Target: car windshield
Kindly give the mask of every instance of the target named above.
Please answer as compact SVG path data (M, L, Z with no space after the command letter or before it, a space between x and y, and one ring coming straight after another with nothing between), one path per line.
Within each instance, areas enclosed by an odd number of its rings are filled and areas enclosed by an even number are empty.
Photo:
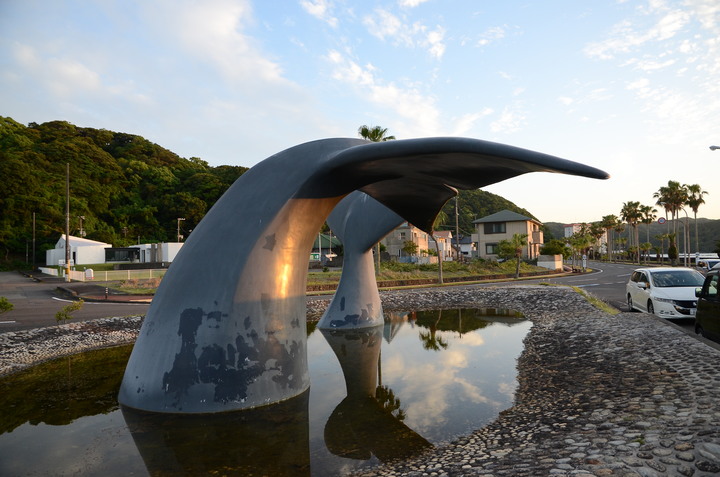
M652 273L652 278L655 286L660 287L699 287L703 285L704 277L698 273L690 270L674 270L672 271L660 271Z

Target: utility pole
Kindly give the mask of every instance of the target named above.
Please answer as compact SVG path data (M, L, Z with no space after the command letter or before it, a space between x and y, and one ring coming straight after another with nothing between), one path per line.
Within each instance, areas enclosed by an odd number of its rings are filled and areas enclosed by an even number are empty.
M459 221L458 198L458 194L455 197L455 230L456 234L455 236L456 250L457 260L461 262L461 246L459 240L460 240L459 231Z
M32 269L34 273L34 271L36 267L35 257L36 237L36 214L37 213L33 212L32 229Z
M71 248L69 236L70 224L70 172L69 163L66 163L66 221L65 234L66 238L65 247L65 282L70 282L70 264Z

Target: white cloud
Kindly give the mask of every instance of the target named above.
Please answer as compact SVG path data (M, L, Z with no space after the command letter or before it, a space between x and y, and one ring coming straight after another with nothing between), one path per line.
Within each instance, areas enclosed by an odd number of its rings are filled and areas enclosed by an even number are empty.
M368 15L363 18L363 22L369 33L383 41L388 41L393 44L411 48L418 47L425 48L431 56L440 59L444 54L446 47L444 43L445 29L439 26L432 30L418 21L412 24L406 23L400 18L385 9L377 8L372 15Z
M484 108L482 111L474 113L468 113L463 115L454 122L455 126L452 132L452 136L462 136L472 129L479 120L492 114L493 110L490 108Z
M338 26L339 20L331 14L332 4L329 0L301 0L300 4L306 12L320 20L325 22L334 28Z
M283 82L282 71L278 64L266 58L249 36L242 33L246 24L253 21L251 7L248 0L212 0L201 2L185 1L168 1L144 4L147 9L147 20L149 25L162 31L169 37L178 39L183 48L199 60L208 62L230 80L246 80L262 82Z
M487 30L480 35L480 38L477 43L477 46L486 46L494 41L502 39L506 36L506 26L495 26L497 27L492 27Z
M363 67L351 60L343 56L340 52L334 50L329 52L327 58L334 66L332 77L336 80L346 83L361 90L361 94L377 105L390 109L410 123L410 129L422 134L429 134L440 129L439 124L439 113L436 107L434 98L424 95L414 87L403 88L391 82L385 82L377 78L372 66Z
M525 124L525 116L521 113L517 111L513 111L508 108L506 108L501 114L499 118L491 123L490 130L494 133L513 133L519 131Z
M401 7L406 7L413 8L427 1L428 0L399 0L398 3Z

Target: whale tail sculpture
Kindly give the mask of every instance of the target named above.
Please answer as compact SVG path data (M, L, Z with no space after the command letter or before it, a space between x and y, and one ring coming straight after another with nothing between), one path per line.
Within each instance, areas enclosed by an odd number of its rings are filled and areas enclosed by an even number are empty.
M372 143L358 139L326 139L300 145L271 156L244 173L213 206L187 240L163 280L148 311L126 369L118 399L123 406L149 411L173 413L207 413L252 408L285 400L304 392L309 386L305 334L307 262L315 235L334 207L347 195L358 189L422 230L431 232L435 216L444 203L460 189L473 189L529 172L559 172L601 179L608 178L604 171L559 158L506 145L466 138L428 138Z
M318 324L319 329L359 328L379 325L383 324L383 314L375 274L372 250L373 245L404 221L403 218L363 192L355 191L343 199L335 208L328 218L327 223L343 243L343 271L334 297Z

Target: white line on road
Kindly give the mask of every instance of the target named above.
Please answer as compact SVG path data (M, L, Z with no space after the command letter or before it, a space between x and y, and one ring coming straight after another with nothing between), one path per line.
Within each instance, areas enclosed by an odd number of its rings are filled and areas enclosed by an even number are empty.
M121 302L114 302L112 301L108 302L104 302L84 301L85 306L86 305L131 305L137 306L140 305L149 305L149 303L143 303ZM74 302L76 300L60 299L62 298L52 297L52 299L63 302L70 303Z
M0 324L9 324L16 323L16 321L12 320L14 321L0 321Z

